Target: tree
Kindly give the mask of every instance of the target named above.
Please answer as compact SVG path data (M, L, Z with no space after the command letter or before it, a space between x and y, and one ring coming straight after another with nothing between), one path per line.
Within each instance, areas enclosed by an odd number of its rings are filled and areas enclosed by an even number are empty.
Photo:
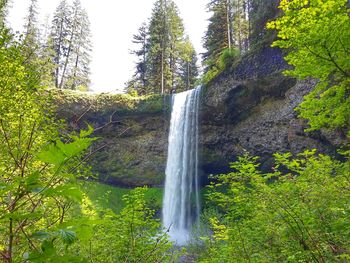
M77 178L74 173L82 162L81 156L94 139L86 137L92 132L82 132L77 136L66 137L64 143L58 133L60 126L56 124L53 115L53 107L49 102L43 88L40 84L40 71L36 69L36 64L31 65L22 53L21 43L14 42L11 35L2 32L0 40L0 165L0 259L5 262L18 262L24 260L30 260L32 256L44 254L54 250L53 243L46 240L47 236L55 235L55 242L66 244L64 239L73 234L59 227L65 220L70 203L75 200L79 199L79 188L76 182Z
M290 1L282 0L280 6L284 13L282 17L268 24L268 28L278 30L278 35L279 39L272 44L274 46L289 50L285 60L295 68L284 73L302 79L310 77L318 79L319 83L311 93L305 97L304 101L298 108L301 117L308 119L310 126L309 130L314 130L322 128L341 128L349 131L350 125L350 113L348 109L350 108L350 61L349 57L350 43L350 34L349 11L346 0L332 1L330 0Z
M248 2L243 0L234 0L232 4L232 27L233 35L232 37L236 46L242 54L248 51L249 43L249 22ZM230 45L229 48L230 50Z
M5 24L5 20L7 12L8 2L8 0L0 0L0 29L2 30L4 28Z
M134 75L132 79L133 80L132 89L136 90L141 95L147 93L148 82L148 78L147 73L148 69L147 56L149 51L148 44L148 31L147 24L143 23L139 29L138 34L134 34L132 42L140 46L138 50L133 50L131 53L137 56L138 59L136 63L136 69Z
M88 86L90 82L89 78L90 68L89 70L91 48L90 31L90 25L86 11L82 8L79 0L75 0L72 7L69 6L65 0L62 0L56 10L52 24L52 31L49 38L49 42L53 52L53 60L56 66L55 74L55 86L58 88L75 89L79 86Z
M221 55L225 49L228 49L233 41L230 26L231 14L230 12L231 8L228 1L224 0L214 0L209 3L207 7L209 12L212 12L212 16L210 17L207 31L204 37L204 48L208 51L203 54L203 62L205 66L205 73L217 69L218 62Z
M56 9L52 22L52 26L51 33L49 37L49 44L54 53L53 54L53 61L55 65L55 70L54 74L55 78L55 85L58 89L61 85L63 77L64 78L62 70L64 67L64 62L68 52L69 42L68 44L69 29L68 24L69 26L69 19L71 15L71 11L66 1L67 0L62 0L59 5Z
M88 87L90 83L89 74L90 76L90 53L92 49L91 39L90 24L87 13L81 6L80 0L75 0L73 4L73 16L72 20L71 45L71 56L68 61L71 65L70 74L67 81L67 86L71 88L71 89L75 89L80 86Z
M164 94L166 90L170 90L169 84L170 74L170 67L168 59L169 57L169 32L167 14L167 0L158 0L155 4L150 21L149 30L150 37L149 40L149 47L150 49L148 58L149 58L150 81L150 85L153 92L158 93Z
M208 82L221 72L232 65L237 58L237 54L243 54L248 50L249 44L249 23L248 6L247 1L239 0L211 0L208 5L208 11L212 13L212 16L210 17L207 31L204 37L204 46L207 50L203 55L203 63L205 67L204 71L203 82L206 83ZM225 59L225 63L221 62Z
M281 0L248 0L249 24L249 41L252 46L269 46L274 39L276 35L271 31L267 30L266 27L267 22L272 20L276 18L280 13L278 7Z
M138 34L134 36L133 42L141 46L140 48L132 52L139 58L136 65L136 71L133 78L127 83L129 90L136 90L139 94L152 93L157 93L164 94L187 89L186 87L192 86L198 73L196 68L195 53L193 47L184 33L184 27L183 22L179 15L179 11L175 3L170 0L158 0L155 4L148 27L144 24L139 30ZM188 81L188 86L185 77L184 72L187 73ZM186 72L185 68L189 68Z
M189 39L188 37L183 44L182 50L183 49L180 59L181 59L180 64L181 65L179 69L180 80L180 84L178 84L178 88L179 87L176 91L180 91L187 90L195 88L198 76L197 55L197 54L192 44Z

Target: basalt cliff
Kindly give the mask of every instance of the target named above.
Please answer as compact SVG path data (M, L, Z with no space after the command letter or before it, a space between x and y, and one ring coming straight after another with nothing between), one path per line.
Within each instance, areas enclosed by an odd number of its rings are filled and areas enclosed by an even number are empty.
M202 89L200 109L200 170L203 177L202 183L205 184L209 175L228 171L229 163L246 152L259 156L262 163L262 169L269 170L273 165L273 154L277 152L289 152L296 154L306 149L316 148L320 152L336 155L336 149L345 139L341 133L331 133L324 131L308 133L304 131L307 127L307 121L298 118L295 109L304 97L317 83L313 80L298 81L292 78L283 76L282 72L286 67L280 51L267 48L255 56L247 58L235 67L221 74ZM154 96L141 98L133 98L127 95L85 95L63 92L57 92L54 97L58 101L57 116L66 120L70 129L81 129L88 123L96 129L94 136L99 138L93 147L90 162L92 170L98 180L111 184L129 187L145 185L158 186L164 184L164 174L166 162L168 129L170 116L171 97Z

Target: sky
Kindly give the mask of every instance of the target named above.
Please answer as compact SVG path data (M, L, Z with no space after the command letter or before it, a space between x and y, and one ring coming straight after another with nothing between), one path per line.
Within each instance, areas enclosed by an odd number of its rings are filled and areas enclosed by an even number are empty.
M124 87L124 83L128 81L134 72L134 68L135 56L130 54L130 50L134 48L132 41L132 36L137 33L138 29L142 23L150 18L155 0L128 0L124 1L108 0L81 0L83 7L87 10L91 24L93 49L91 67L91 89L97 92L121 92ZM203 52L202 42L202 38L207 27L208 14L205 8L207 1L203 0L174 0L180 11L180 15L183 19L185 26L185 30L195 47L198 54ZM12 0L11 8L9 11L8 21L11 27L16 31L22 32L24 21L29 5L30 0ZM52 15L61 0L38 0L39 14L40 23L44 23L46 16L50 16L49 21L51 21Z

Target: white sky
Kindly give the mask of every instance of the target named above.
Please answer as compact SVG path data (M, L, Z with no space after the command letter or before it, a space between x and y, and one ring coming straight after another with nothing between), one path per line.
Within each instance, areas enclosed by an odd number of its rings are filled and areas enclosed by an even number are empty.
M140 25L150 17L155 0L128 0L124 1L110 0L81 0L83 7L87 10L91 24L93 50L91 68L92 89L99 92L122 90L126 81L131 77L134 71L134 65L135 57L128 52L133 49L132 37L137 31ZM202 42L202 38L207 27L208 14L206 12L205 7L208 1L204 0L174 0L178 6L180 11L180 15L184 21L186 31L195 47L198 54L203 52ZM8 21L11 27L16 31L22 31L24 21L29 5L29 0L12 0L11 8L9 14ZM52 15L61 0L38 0L40 16L40 22L43 23L47 15Z

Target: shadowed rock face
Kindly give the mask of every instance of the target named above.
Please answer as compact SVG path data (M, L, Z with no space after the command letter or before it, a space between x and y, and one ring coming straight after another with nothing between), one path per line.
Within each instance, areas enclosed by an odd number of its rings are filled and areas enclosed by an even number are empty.
M306 121L298 119L294 109L299 105L303 98L315 85L315 80L298 81L294 79L285 77L277 73L264 78L237 82L229 78L222 78L217 82L207 87L202 99L201 117L202 115L200 143L202 147L202 168L205 174L227 172L228 162L236 160L237 156L247 151L251 154L259 156L264 170L272 169L273 162L273 154L277 152L291 152L295 154L307 149L315 148L324 153L335 154L335 148L339 146L342 140L338 136L320 132L307 133L303 132L307 125Z

